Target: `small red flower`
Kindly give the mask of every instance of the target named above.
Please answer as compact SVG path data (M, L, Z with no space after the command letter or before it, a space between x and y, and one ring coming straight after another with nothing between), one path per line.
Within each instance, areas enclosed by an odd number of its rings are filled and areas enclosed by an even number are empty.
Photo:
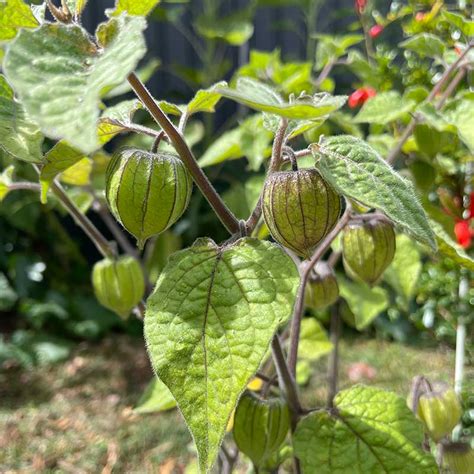
M462 247L467 249L471 246L473 235L474 237L474 230L470 229L469 220L460 220L455 224L454 229L455 234L458 242Z
M367 0L355 0L355 8L358 13L362 13L364 10L367 4Z
M424 21L427 14L426 12L417 12L415 16L415 21L420 22Z
M461 55L463 51L459 46L455 46L454 49L454 50L459 57Z
M375 89L368 87L362 87L353 92L350 96L348 100L348 104L350 108L355 108L362 105L370 98L375 97L376 93Z
M369 31L369 36L374 39L380 35L383 32L384 28L382 25L375 25L371 27Z

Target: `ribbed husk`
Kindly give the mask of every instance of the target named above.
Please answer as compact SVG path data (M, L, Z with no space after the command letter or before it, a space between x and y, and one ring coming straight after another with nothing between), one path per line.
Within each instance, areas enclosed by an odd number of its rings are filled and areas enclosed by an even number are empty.
M468 443L450 443L443 446L443 458L445 463L454 474L474 474L474 449L472 449Z
M263 400L251 392L245 392L240 400L235 413L234 422L233 435L239 449L251 459L255 466L260 467L267 465L272 457L276 453L286 437L290 426L290 417L288 407L284 401L279 399Z
M375 284L392 261L395 253L396 245L395 234L392 226L388 223L375 217L368 221L354 221L344 228L342 239L343 257L344 265L348 274L357 277L370 285Z
M192 190L192 180L183 162L174 154L160 152L154 153L132 148L119 150L111 160L107 169L106 178L106 198L111 212L127 231L134 235L141 248L147 239L164 231L176 222L186 209L188 205Z
M96 297L101 304L124 318L128 317L131 311L140 301L144 295L145 287L145 283L142 270L138 261L132 257L128 256L123 256L116 260L106 258L96 263L93 268L92 275L92 281L94 290Z
M445 436L449 434L459 422L462 414L461 406L458 397L452 388L443 387L421 395L418 402L417 414L425 426L425 428L433 440L439 441Z
M314 275L311 276L306 290L305 299L306 306L312 309L317 310L322 309L334 303L339 298L339 289L336 277L333 271L326 262L318 262L315 267Z
M294 251L299 255L308 258L317 244L327 235L337 222L341 209L340 197L315 169L302 169L295 171L285 171L272 174L265 184L262 203L264 219L273 237L276 241Z

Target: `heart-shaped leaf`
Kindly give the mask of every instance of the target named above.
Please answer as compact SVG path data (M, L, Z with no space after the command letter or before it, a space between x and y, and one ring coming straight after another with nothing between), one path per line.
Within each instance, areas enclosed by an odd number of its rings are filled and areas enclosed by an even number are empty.
M293 261L275 244L244 237L232 245L221 247L206 239L199 240L190 248L174 254L162 272L153 293L148 300L145 321L145 335L151 360L157 375L168 387L176 400L196 443L202 472L208 472L215 459L230 416L240 395L259 366L279 325L288 319L293 307L299 276Z
M293 439L294 451L300 461L303 474L328 474L351 473L355 474L378 473L395 474L405 473L434 474L439 471L432 456L422 450L423 434L422 427L408 408L404 399L393 393L371 387L356 386L338 393L334 401L334 410L330 412L322 411L313 412L299 422Z

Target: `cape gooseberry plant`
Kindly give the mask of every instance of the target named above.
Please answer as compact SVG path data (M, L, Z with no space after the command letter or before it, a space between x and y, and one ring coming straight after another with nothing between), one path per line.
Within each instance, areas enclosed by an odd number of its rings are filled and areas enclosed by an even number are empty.
M472 472L472 452L466 443L451 441L450 432L459 421L461 407L454 392L417 378L408 403L394 393L360 385L336 393L334 382L327 408L303 405L296 380L297 369L305 308L322 308L338 300L339 285L334 270L340 256L349 277L370 286L375 285L394 258L399 237L404 234L434 256L438 253L471 270L474 262L440 225L429 220L411 181L391 167L413 135L424 150L447 129L472 150L472 97L467 93L454 99L447 114L440 113L470 67L472 43L463 42L457 55L444 58L443 71L433 77L431 91L412 90L405 102L395 91L358 93L349 106L363 106L354 123L369 123L375 129L394 123L396 131L389 150L367 143L340 111L348 97L320 91L340 57L362 38L321 38L317 46L320 74L311 93L292 85L260 80L255 54L250 64L231 85L222 82L196 93L190 102L181 106L153 98L134 71L145 52L145 17L157 2L119 0L92 36L79 23L84 1L63 1L60 7L47 2L54 21L45 21L45 5L30 7L20 0L8 0L0 5L0 38L6 43L0 79L0 148L12 165L3 172L0 183L1 197L17 189L40 190L42 203L54 198L72 215L104 257L92 270L92 283L99 302L126 318L132 310L144 320L145 340L159 386L166 387L184 417L195 443L201 472L211 471L221 448L228 467L234 464L237 451L222 444L228 429L239 449L250 460L256 472L276 472L282 464L295 473L436 473L439 469L431 450L442 453L453 472ZM268 135L272 145L266 172L255 207L245 219L237 219L201 168L215 160L208 152L198 161L184 137L189 119L196 113L211 113L224 97L261 113L251 123ZM102 162L101 187L112 216L136 239L139 247L177 222L188 205L194 182L230 236L220 243L203 236L188 248L172 254L145 302L146 283L136 250L120 256L116 245L108 241L75 203L57 178L66 171L78 175ZM364 18L368 62L355 52L351 60L363 72L388 65L370 43L383 33L383 23L417 13L410 9L383 20L375 33ZM124 132L152 137L151 149L127 146L108 158L101 149L112 138ZM421 33L407 40L407 49L426 56L444 52L445 44L433 34ZM137 98L106 107L102 100L116 88L126 89L126 82ZM17 161L28 162L38 175L39 183L13 180ZM446 13L446 20L463 32L473 26L460 15ZM145 109L158 125L147 127L133 121L135 111ZM331 120L350 133L313 134ZM262 383L258 395L245 390L254 376ZM304 134L307 146L295 146ZM357 2L362 16L367 2ZM412 121L403 122L410 111Z

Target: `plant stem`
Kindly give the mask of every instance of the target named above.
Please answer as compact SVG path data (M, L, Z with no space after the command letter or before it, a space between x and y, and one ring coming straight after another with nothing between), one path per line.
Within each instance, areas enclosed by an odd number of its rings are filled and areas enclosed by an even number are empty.
M39 184L30 182L13 182L15 183L8 184L8 189L9 191L18 190L28 190L41 192L41 187Z
M296 367L301 324L302 316L303 318L306 287L312 270L315 265L324 254L342 229L347 225L352 213L352 208L347 200L346 202L346 209L342 217L319 245L311 258L308 262L302 262L300 266L300 284L298 290L294 309L292 319L290 334L290 343L288 359L288 363L290 374L294 377L296 374Z
M179 131L169 119L159 106L145 86L135 74L131 73L128 77L129 83L137 96L155 120L161 127L168 137L191 174L196 184L207 200L223 224L231 234L239 232L239 225L238 221L234 215L228 208L223 201L199 166L192 152Z
M329 358L328 369L328 393L327 404L328 408L332 408L334 398L337 393L338 389L339 358L339 342L342 322L340 318L339 310L339 306L336 302L331 309L330 336L333 348Z
M427 102L432 102L453 73L463 61L473 46L473 44L469 44L468 46L455 62L447 68L440 79L435 85L426 99ZM417 119L413 118L404 130L397 143L388 154L386 160L388 163L392 163L397 158L401 151L401 150L408 139L412 134L417 124ZM448 97L448 89L450 94L454 91L455 87L448 86L445 93L438 104L435 106L438 111L440 109ZM461 79L456 75L453 81L457 85Z
M279 338L277 333L272 340L272 352L280 387L287 401L291 412L292 424L292 431L296 426L299 415L302 411L298 396L297 386L294 378L291 374L288 367Z
M272 153L269 167L267 171L267 177L280 169L282 162L282 151L285 141L285 135L288 125L288 120L285 118L281 118L279 127L275 135L272 148ZM256 206L246 222L247 233L250 235L257 225L262 213L262 202L263 190L262 190Z
M88 217L81 212L69 197L59 183L53 181L51 185L51 190L59 200L63 206L73 218L78 226L82 228L99 251L104 257L111 258L115 258L117 253L113 244L106 239L103 235L89 219Z

